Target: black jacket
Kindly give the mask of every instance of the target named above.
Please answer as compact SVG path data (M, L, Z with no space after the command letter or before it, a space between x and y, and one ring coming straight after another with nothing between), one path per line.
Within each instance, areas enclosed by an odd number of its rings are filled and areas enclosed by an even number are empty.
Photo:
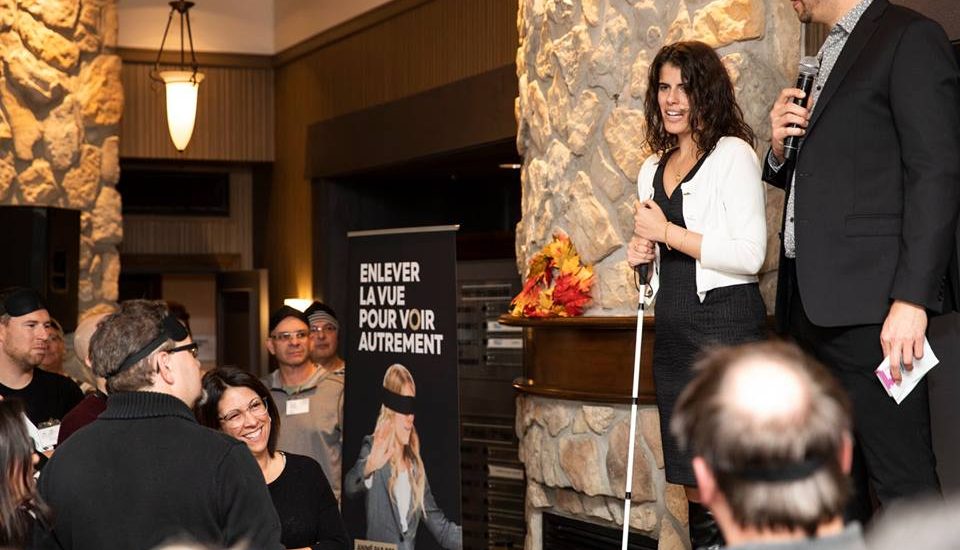
M960 82L954 54L942 28L917 13L884 0L875 0L862 16L845 45L815 105L796 166L795 231L797 248L796 269L804 310L815 325L828 327L883 323L892 300L899 299L923 306L935 314L944 310L948 263L953 250L960 196ZM764 179L778 187L789 188L789 169L773 173L765 163ZM783 327L784 288L778 289L778 320Z
M261 472L246 445L228 436L198 425L187 405L170 395L150 392L128 392L110 395L106 411L94 422L73 435L57 450L42 472L39 484L41 494L54 511L54 536L48 533L39 542L40 548L89 549L150 549L167 540L181 538L228 548L243 540L250 540L252 549L280 549L280 525Z

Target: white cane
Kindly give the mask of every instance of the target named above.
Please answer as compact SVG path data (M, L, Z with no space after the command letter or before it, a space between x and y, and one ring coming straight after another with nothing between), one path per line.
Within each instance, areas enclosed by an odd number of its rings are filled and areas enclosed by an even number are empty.
M643 332L645 288L648 292L650 288L647 283L649 264L642 264L636 268L640 279L637 318L635 352L634 356L629 435L628 454L626 469L625 498L624 505L622 541L621 550L628 550L631 499L636 425L638 406L638 393Z

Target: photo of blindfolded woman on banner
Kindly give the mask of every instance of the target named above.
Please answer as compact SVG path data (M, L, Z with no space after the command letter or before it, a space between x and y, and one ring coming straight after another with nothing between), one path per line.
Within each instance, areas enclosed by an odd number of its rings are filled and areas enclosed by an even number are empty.
M396 544L399 550L413 550L416 546L416 537L419 524L423 523L443 549L462 549L461 527L449 520L437 505L431 492L420 451L421 442L414 424L416 386L409 370L401 364L393 364L388 368L384 377L380 411L373 434L364 437L358 460L346 475L344 483L344 493L348 499L365 495L366 540Z

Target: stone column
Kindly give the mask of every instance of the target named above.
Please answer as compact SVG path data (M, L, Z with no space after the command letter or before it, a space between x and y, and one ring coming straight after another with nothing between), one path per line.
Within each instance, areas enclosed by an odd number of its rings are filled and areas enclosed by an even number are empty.
M0 0L0 193L0 204L39 205L81 210L79 308L81 312L101 302L115 301L118 297L119 255L116 247L122 238L120 197L114 186L119 178L118 147L119 120L124 106L119 57L114 54L117 37L117 0Z
M517 57L519 96L516 103L519 151L524 155L522 221L518 224L516 246L518 269L525 276L528 261L559 228L568 233L585 261L595 265L594 301L586 315L629 315L635 312L637 299L632 273L625 261L625 246L632 234L632 210L639 167L648 154L643 139L643 101L649 64L662 45L680 40L701 40L717 48L731 74L745 118L758 134L758 151L764 151L769 137L768 112L778 91L792 80L799 54L799 24L787 0L520 0L518 19L520 42ZM762 287L768 307L772 307L782 192L768 188L768 256L762 270Z

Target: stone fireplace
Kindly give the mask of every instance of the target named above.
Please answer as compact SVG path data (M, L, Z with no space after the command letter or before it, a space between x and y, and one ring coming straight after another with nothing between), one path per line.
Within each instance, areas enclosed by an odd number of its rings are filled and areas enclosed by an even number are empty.
M516 102L517 146L522 155L522 221L517 225L517 268L525 276L527 262L559 229L569 234L585 262L593 265L596 275L592 305L578 322L515 322L524 326L526 379L518 380L517 430L527 477L527 550L540 550L542 514L547 511L611 526L622 526L623 487L629 426L629 395L632 372L633 321L638 297L624 248L631 235L636 175L648 152L643 141L643 101L649 64L662 45L680 40L701 40L715 47L728 68L747 121L758 134L758 153L765 149L769 136L767 112L780 89L791 82L799 56L800 29L790 4L781 0L520 0L518 18L520 42L517 54L518 96ZM648 352L638 428L631 527L659 541L659 548L688 548L686 503L682 488L665 483L657 413L653 398ZM777 236L783 194L768 187L768 257L761 271L761 289L770 308L775 288ZM546 357L544 353L578 339L583 345ZM651 341L656 320L647 321ZM599 338L606 344L591 346L587 342ZM554 330L573 332L551 336Z
M0 191L0 204L51 206L80 210L81 214L79 290L80 313L99 303L117 300L120 259L116 246L122 238L120 197L114 186L119 179L119 123L124 104L120 75L121 60L114 53L117 37L117 0L0 0Z

